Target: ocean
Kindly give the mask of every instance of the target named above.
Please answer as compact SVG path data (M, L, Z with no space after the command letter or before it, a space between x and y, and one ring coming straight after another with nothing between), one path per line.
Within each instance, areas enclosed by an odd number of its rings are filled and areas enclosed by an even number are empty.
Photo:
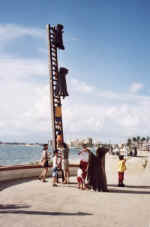
M0 165L2 166L15 165L24 164L28 164L39 161L41 159L42 147L43 146L36 145L30 146L18 145L0 144ZM79 149L71 148L70 151L69 159L71 163L77 163L79 162L79 158L78 154L80 150ZM49 151L52 155L52 151L50 150Z

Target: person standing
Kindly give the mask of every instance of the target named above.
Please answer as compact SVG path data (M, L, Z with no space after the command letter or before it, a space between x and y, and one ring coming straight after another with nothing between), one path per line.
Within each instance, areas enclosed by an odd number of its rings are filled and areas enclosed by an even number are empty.
M134 146L134 157L138 156L137 155L137 148L138 147Z
M80 165L83 172L82 176L83 178L83 185L85 185L85 180L87 176L87 171L89 158L90 150L88 149L86 144L83 144L82 147L83 149L79 152L80 160Z
M46 179L45 181L48 171L48 144L44 144L43 147L41 159L41 163L43 168L41 173L39 177L39 180L43 180L41 181L46 182Z
M125 160L123 155L121 155L119 156L118 169L118 186L120 187L124 187L125 186L123 182L124 180L124 173L126 170L126 163L125 165L126 161L127 160Z
M81 168L81 164L77 170L77 178L78 188L83 190L85 186L83 188L83 177L82 176L83 172Z
M62 184L64 181L64 172L62 168L62 160L63 156L62 158L62 153L60 149L56 151L58 152L57 159L57 183L59 183L59 172L61 172Z
M52 169L52 174L53 182L52 186L55 186L53 187L57 186L57 182L58 168L58 152L56 149L53 154L53 157L52 162L53 160Z
M62 154L62 168L64 172L64 184L68 184L69 182L70 173L69 168L69 148L66 143L62 143L62 150L61 148Z

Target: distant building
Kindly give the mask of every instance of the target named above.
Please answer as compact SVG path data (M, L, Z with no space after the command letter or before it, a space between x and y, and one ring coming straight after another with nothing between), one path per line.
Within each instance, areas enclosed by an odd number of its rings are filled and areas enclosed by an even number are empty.
M93 139L91 138L87 138L85 139L81 139L71 140L70 142L70 146L73 147L81 147L83 143L86 143L88 147L89 145L89 147L93 146Z

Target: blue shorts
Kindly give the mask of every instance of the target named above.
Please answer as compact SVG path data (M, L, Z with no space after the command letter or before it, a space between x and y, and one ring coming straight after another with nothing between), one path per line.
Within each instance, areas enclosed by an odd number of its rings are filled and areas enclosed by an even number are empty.
M57 168L58 167L54 167L53 169L52 167L52 177L56 177L58 173Z

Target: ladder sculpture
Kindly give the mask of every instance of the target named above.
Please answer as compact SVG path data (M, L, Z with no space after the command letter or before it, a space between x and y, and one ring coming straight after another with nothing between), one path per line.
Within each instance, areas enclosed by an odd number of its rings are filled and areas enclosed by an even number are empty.
M57 25L57 27L53 27L49 24L47 25L48 39L48 59L49 75L50 91L51 111L52 132L52 145L53 151L57 149L58 146L57 141L59 136L61 140L62 143L63 141L63 128L62 115L62 111L61 96L63 96L64 95L59 92L58 86L60 75L60 71L64 70L62 69L68 70L64 68L62 68L58 69L58 65L57 48L62 49L63 51L64 48L62 40L62 33L63 25ZM66 73L68 72L67 70Z

